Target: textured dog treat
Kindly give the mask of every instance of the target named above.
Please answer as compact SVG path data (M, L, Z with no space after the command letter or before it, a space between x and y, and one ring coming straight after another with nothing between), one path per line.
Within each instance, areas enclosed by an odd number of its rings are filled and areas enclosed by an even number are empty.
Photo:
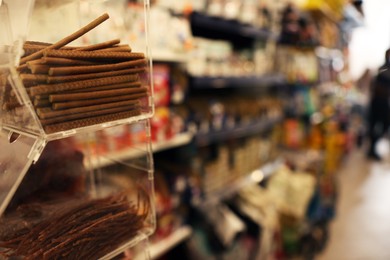
M115 52L131 52L132 50L130 46L128 45L117 45L119 46L114 46L110 48L100 49L101 50L96 50L96 52L106 51Z
M66 82L83 80L97 78L113 76L124 75L139 73L145 72L146 68L147 67L139 67L141 68L136 68L121 70L112 71L96 73L84 74L77 75L61 76L49 76L47 79L47 83L51 84L55 83Z
M81 60L69 59L64 58L46 57L42 57L40 60L42 64L45 64L59 66L61 65L66 66L71 66L90 65L96 65L100 63L94 62Z
M61 123L50 125L44 127L45 131L50 134L51 133L73 129L87 126L92 125L99 124L107 122L112 121L123 119L136 116L141 114L141 110L132 110L134 111L129 111L116 113L112 114L77 120Z
M71 42L93 29L100 24L109 18L109 14L104 14L77 31L70 35L57 42L56 43L46 47L46 48L36 52L28 56L22 58L20 61L21 64L25 63L28 61L36 59L41 57L44 51L48 49L55 49L60 48Z
M50 76L63 75L85 74L90 73L94 73L108 71L124 69L130 68L138 66L143 66L147 64L147 60L145 59L138 59L140 60L135 60L123 62L112 64L97 65L85 66L63 67L50 68L49 73Z
M24 73L19 75L25 87L32 86L32 85L36 85L44 83L48 82L47 81L48 76L47 75L35 74L28 74Z
M35 64L27 63L28 67L33 74L45 74L47 75L49 71L50 67L50 66L45 65L41 64Z
M21 72L28 71L28 67L27 64L22 64L24 65L21 65L16 68L18 72Z
M50 103L49 99L34 99L34 103L33 101L34 107L39 108L43 107L47 107L51 106L51 101Z
M134 105L138 104L138 100L125 100L127 101L122 101L96 105L79 107L75 108L60 110L54 110L50 108L39 108L37 109L37 113L40 119L46 119L55 117L59 117L66 116L71 114L84 113L111 108L119 107L124 106Z
M138 87L140 88L126 88L107 90L89 92L69 93L53 94L48 97L51 102L70 101L100 98L117 96L121 95L125 95L139 93L145 93L147 92L147 88L143 87Z
M101 51L97 52L93 51L84 51L62 50L48 49L43 52L44 57L55 57L66 58L86 60L132 60L145 58L144 53L134 52L119 52Z
M92 105L103 104L112 102L128 100L132 100L142 98L147 96L147 95L146 91L145 93L140 93L128 95L123 95L111 97L101 98L97 99L93 99L74 101L55 103L52 104L52 108L55 110L66 109ZM48 99L47 102L51 102Z
M96 44L83 47L80 47L75 50L79 51L91 51L101 49L107 48L115 45L120 43L120 41L119 39L115 39L113 40L104 42Z
M35 203L34 208L13 214L0 222L0 232L1 238L0 247L6 249L1 252L4 259L70 259L74 260L91 259L100 259L137 235L138 231L144 226L144 222L150 211L148 198L139 196L140 200L135 205L128 200L127 194L121 193L101 199L79 198L73 198L69 201L52 205L46 205L42 203ZM26 219L22 214L30 216ZM10 227L9 223L17 223Z
M118 83L122 83L136 81L138 80L138 74L133 75L117 76L113 77L109 77L94 79L80 81L55 84L40 85L34 86L30 88L30 95L32 96L44 94L50 94L59 92L79 89L83 89L93 87L108 85Z
M141 86L142 85L141 82L137 81L133 82L122 83L109 85L100 86L91 88L76 90L70 91L66 93L72 93L89 92L96 91L109 90L123 88L136 88Z
M135 105L124 106L112 108L98 110L81 113L65 115L60 117L56 117L48 119L42 119L40 120L43 126L44 125L48 125L58 123L65 122L78 119L88 118L92 117L105 115L110 114L127 111L131 111L137 109L138 109L137 104L133 104Z

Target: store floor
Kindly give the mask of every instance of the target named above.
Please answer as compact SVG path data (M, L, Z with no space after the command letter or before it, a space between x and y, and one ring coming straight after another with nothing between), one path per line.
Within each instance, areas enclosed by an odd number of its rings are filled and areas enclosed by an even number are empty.
M316 260L390 260L390 156L387 151L385 158L382 162L373 162L366 159L363 150L358 150L351 153L338 174L339 186L339 196L337 208L337 216L332 222L330 229L330 238L327 248Z

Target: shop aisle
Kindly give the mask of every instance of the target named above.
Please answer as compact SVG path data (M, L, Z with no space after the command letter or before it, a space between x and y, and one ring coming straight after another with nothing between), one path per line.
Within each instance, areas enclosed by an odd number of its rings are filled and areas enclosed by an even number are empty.
M337 216L330 226L330 239L327 247L323 253L317 260L390 260L390 158L386 159L381 162L374 162L366 160L364 150L357 150L351 154L338 174L339 186L339 196L337 212Z

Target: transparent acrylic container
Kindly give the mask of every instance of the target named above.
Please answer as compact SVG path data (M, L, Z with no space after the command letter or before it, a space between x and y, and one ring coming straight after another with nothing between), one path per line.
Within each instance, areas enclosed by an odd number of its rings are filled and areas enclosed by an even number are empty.
M151 68L147 43L147 33L149 0L129 6L124 0L93 1L3 0L0 4L0 222L0 255L19 258L29 257L37 259L110 259L149 236L155 229L155 218L153 196L153 167L149 119L154 114ZM98 25L92 29L91 21Z
M110 259L149 236L155 230L155 213L153 195L153 167L150 143L149 120L144 120L137 123L119 125L88 133L82 133L62 139L50 141L45 145L37 163L30 165L34 158L29 158L32 149L36 148L40 140L22 135L13 137L3 131L0 137L1 150L0 155L1 184L0 189L4 213L0 221L0 252L5 251L7 256L27 256L36 259ZM7 197L6 190L12 190L11 195Z
M49 140L57 139L72 135L82 131L87 132L104 128L108 126L128 123L151 117L154 111L153 100L153 87L150 78L151 62L147 45L147 23L149 4L147 0L141 4L128 6L126 1L121 0L99 1L53 1L39 0L35 1L13 0L4 0L1 6L0 29L3 38L0 42L0 59L1 123L3 127L19 132L29 132ZM21 22L17 17L23 17Z

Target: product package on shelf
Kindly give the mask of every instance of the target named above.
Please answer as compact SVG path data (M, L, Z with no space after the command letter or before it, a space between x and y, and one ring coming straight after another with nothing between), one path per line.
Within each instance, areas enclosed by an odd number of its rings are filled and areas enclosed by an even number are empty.
M143 31L136 34L144 36L143 44L132 44L132 18L127 16L129 5L121 0L99 1L37 1L5 0L0 2L0 192L0 254L6 258L47 259L110 259L152 234L155 227L155 214L153 198L153 168L149 119L154 114L153 93L147 38L149 0L139 4L143 11Z

